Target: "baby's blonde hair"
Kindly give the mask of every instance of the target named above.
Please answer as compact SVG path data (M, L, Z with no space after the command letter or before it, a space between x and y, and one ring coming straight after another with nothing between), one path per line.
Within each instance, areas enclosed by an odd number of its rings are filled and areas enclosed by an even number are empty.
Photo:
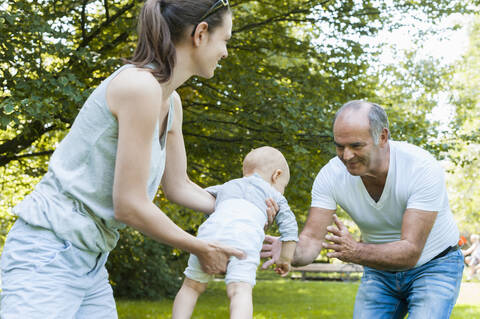
M254 173L260 173L260 175L269 175L273 173L276 169L280 169L289 174L289 169L288 164L285 158L281 152L277 149L269 146L264 146L252 150L248 153L244 159L243 164L243 175L245 176L250 175Z

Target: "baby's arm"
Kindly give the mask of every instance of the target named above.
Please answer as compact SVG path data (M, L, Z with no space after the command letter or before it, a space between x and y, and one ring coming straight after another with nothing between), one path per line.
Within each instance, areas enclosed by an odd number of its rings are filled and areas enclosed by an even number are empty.
M275 271L283 277L287 275L291 269L291 262L293 259L294 254L296 246L296 241L282 241L281 248L280 256L276 264Z
M291 269L291 262L292 262L296 246L296 242L298 241L298 227L295 216L291 210L285 197L282 196L276 199L280 208L276 218L276 221L278 225L281 236L282 245L279 259L276 263L275 271L283 277L287 275Z
M281 237L281 242L288 241L298 241L298 225L294 214L290 208L287 201L284 196L283 196L278 193L279 196L273 199L278 203L279 210L276 216L275 220L278 226Z

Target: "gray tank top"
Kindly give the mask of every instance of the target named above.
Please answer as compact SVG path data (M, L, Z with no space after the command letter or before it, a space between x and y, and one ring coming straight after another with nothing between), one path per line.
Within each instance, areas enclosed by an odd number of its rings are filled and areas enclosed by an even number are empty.
M118 136L118 122L109 109L106 99L106 90L110 81L126 68L135 67L131 65L124 65L102 82L89 97L81 109L66 137L60 143L51 157L47 173L35 188L21 203L14 207L12 212L30 224L50 229L59 237L70 242L78 248L96 252L108 252L114 248L119 237L118 230L126 226L115 220L112 195ZM148 187L149 198L153 200L161 181L165 166L167 134L171 128L174 115L173 94L170 98L170 106L165 131L159 134L160 122L156 124L152 146Z

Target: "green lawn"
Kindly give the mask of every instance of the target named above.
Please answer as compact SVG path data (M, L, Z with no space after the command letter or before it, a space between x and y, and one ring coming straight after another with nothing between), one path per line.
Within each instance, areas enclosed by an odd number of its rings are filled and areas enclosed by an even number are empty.
M352 318L354 299L359 282L338 282L278 280L263 280L257 282L254 292L254 319L275 318L334 318L339 319ZM160 301L117 301L119 319L149 319L170 318L172 302L170 299ZM200 298L192 318L203 318L207 319L214 318L228 318L228 302L225 292L225 286L223 282L213 282ZM451 319L471 319L480 317L480 305L457 305L454 309Z

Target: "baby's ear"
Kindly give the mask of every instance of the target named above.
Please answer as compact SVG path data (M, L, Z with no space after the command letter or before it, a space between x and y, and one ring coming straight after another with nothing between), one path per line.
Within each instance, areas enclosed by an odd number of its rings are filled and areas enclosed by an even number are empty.
M276 169L273 173L271 178L272 180L272 182L276 182L279 177L283 174L283 170L279 169Z

